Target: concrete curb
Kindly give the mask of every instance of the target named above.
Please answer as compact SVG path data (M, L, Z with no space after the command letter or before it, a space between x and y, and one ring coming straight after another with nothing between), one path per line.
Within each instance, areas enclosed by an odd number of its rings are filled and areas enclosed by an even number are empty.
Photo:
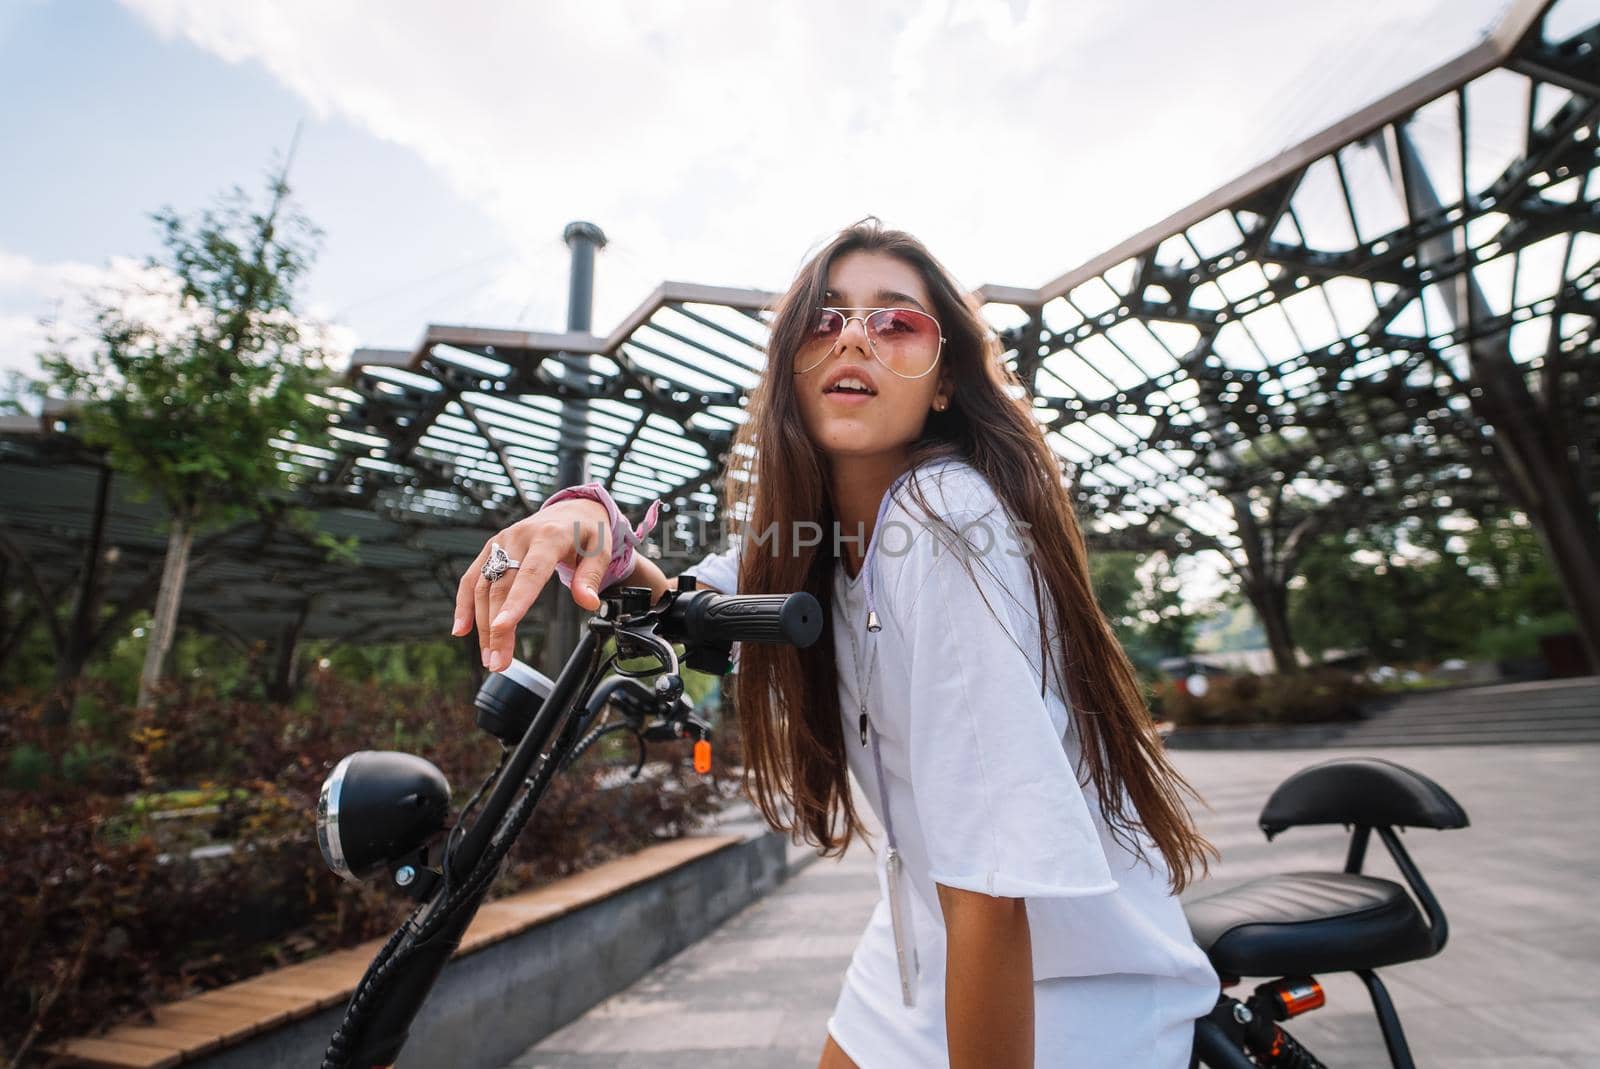
M497 1069L592 1006L624 988L783 882L792 872L787 838L757 820L747 820L735 807L710 832L741 835L740 841L450 963L438 981L397 1065L402 1069L449 1065L461 1069ZM187 1064L202 1069L259 1069L264 1066L316 1066L345 1009L341 1004Z

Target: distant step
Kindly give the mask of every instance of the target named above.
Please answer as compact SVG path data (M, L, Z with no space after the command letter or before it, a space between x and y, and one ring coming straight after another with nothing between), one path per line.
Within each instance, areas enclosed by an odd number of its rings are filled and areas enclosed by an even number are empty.
M1167 746L1178 749L1365 747L1600 742L1600 675L1557 680L1466 686L1385 697L1365 707L1363 720L1340 724L1177 728L1167 739Z

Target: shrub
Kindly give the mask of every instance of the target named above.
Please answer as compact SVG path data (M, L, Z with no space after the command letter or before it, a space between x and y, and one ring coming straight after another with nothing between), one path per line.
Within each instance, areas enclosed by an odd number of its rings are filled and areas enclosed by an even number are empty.
M1261 676L1246 674L1210 678L1206 694L1201 698L1182 690L1174 680L1156 684L1154 704L1162 715L1181 726L1291 725L1346 721L1360 719L1362 703L1378 694L1377 688L1359 677L1336 669L1316 669L1294 674Z

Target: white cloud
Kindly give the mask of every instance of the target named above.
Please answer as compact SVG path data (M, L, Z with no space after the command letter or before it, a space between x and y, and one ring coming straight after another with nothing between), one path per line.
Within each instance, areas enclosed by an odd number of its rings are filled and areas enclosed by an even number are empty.
M101 302L116 305L131 319L153 325L175 325L179 322L177 283L171 272L125 257L114 257L102 266L73 261L45 263L0 248L0 385L17 372L28 378L39 377L38 354L59 346L69 352L82 350L92 332L94 307ZM323 350L336 368L343 366L357 339L348 328L323 323L324 311L315 308L300 320L305 345Z
M115 257L104 266L72 261L46 263L0 249L0 378L16 373L35 378L38 371L38 354L51 346L53 337L77 332L84 325L88 312L82 296L112 289L123 290L143 277L144 269L134 260Z
M1225 8L1181 2L930 0L921 6L715 2L540 4L283 0L235 5L186 0L123 0L163 37L181 37L230 62L257 62L323 117L338 116L418 153L464 197L484 207L518 246L561 260L554 238L572 218L597 221L612 240L597 289L596 328L605 331L663 278L779 288L831 232L869 212L918 233L965 283L1040 284L1223 183L1256 162L1471 44L1504 0L1287 5L1258 0ZM509 322L527 299L509 275L498 315ZM560 301L537 307L538 326L559 326Z

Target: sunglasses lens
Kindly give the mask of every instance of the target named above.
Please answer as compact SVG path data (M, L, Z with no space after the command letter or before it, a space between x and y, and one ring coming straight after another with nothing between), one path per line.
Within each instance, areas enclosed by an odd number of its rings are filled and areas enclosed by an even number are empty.
M831 340L837 337L842 328L843 316L836 310L824 308L819 308L810 328L810 337L815 340Z
M893 308L878 310L867 317L867 332L879 358L892 370L904 376L919 376L930 369L939 354L940 338L938 324L932 317L911 309Z
M796 372L803 372L819 363L833 347L842 331L844 318L838 311L825 308L818 308L808 328L796 361Z

